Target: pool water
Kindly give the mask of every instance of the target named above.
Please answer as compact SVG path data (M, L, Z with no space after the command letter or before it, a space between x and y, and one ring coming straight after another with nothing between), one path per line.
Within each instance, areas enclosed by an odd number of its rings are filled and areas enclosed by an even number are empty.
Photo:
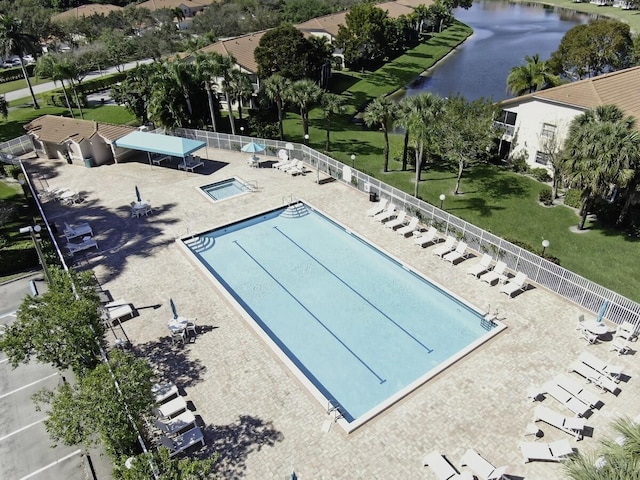
M248 192L249 190L245 184L236 178L231 178L201 187L199 188L215 201L224 199Z
M437 371L462 352L466 352L493 334L495 324L487 323L477 311L434 285L420 275L378 250L362 239L311 208L301 205L274 211L203 234L184 243L235 301L321 395L315 397L337 406L348 424L369 418L379 409L425 380L425 375Z

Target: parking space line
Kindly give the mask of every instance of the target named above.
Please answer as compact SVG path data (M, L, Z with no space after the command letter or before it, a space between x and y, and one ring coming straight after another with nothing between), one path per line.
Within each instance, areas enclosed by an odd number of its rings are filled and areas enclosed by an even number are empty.
M42 422L46 420L49 417L44 417L44 418L25 426L18 429L2 437L0 437L0 442L10 437Z
M35 381L14 390L1 395L0 394L0 399L1 399L10 395L17 392L30 387L36 384L51 378L58 375L58 373L55 373L48 376Z
M80 449L75 451L37 470L21 478L20 480L25 480L30 478L66 460L82 452Z
M9 361L9 359L2 359L4 360L0 360L0 364L4 363Z

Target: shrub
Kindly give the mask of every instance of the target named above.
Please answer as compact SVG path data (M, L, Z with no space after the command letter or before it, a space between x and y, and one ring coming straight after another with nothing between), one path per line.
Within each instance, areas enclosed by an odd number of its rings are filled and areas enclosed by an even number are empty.
M509 159L509 164L512 170L517 173L526 173L530 170L526 160L527 155L524 151L519 154L514 155Z
M548 187L544 187L539 193L539 201L545 205L550 207L553 203L552 190Z
M564 204L571 207L580 209L581 203L581 191L576 189L570 189L565 193L564 200Z
M521 248L537 255L542 255L542 248L535 248L526 242L510 238L505 238L505 240ZM560 265L560 260L556 257L545 252L544 259L548 261L557 265Z
M534 168L530 170L531 175L537 180L541 182L548 182L552 179L547 170L543 168Z

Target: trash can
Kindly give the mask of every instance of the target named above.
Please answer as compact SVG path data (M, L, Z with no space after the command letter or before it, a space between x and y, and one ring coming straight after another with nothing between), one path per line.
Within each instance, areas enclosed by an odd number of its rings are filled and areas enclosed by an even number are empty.
M84 159L84 161L85 167L90 168L94 166L94 161L92 157L88 157Z
M377 202L378 200L378 196L377 192L373 191L370 191L369 196L369 201L372 202Z

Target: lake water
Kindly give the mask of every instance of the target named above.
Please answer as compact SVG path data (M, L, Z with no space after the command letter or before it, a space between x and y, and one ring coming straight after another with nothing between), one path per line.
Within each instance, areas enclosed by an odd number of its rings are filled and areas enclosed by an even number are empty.
M566 10L549 7L509 3L500 1L476 1L469 10L455 9L454 14L457 19L473 28L474 34L435 67L427 76L423 76L407 88L407 95L413 95L426 91L436 93L444 97L459 93L470 100L482 97L491 98L496 101L512 97L506 90L506 80L511 68L524 63L524 56L538 53L541 59L546 60L557 48L566 31L579 24L586 23L591 19L588 15Z

